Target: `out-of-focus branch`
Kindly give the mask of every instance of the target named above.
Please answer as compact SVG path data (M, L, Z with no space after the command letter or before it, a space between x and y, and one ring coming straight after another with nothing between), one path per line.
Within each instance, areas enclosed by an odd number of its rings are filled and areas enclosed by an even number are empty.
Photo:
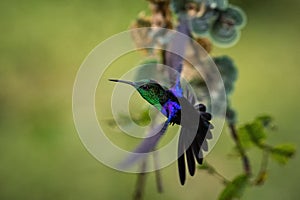
M172 19L172 15L171 13L169 3L170 5L170 0L148 0L150 4L149 6L152 13L152 27L160 27L164 28L171 29L173 28Z
M242 146L239 139L237 132L236 127L234 123L228 123L231 135L241 156L242 161L243 165L243 168L246 175L251 176L252 173L251 168L250 162L248 157L246 153L244 148Z
M144 191L145 187L146 175L148 174L144 171L146 171L146 160L143 160L141 167L141 171L138 175L138 176L135 189L134 193L133 200L142 200L143 198Z
M269 158L269 151L268 149L264 149L263 152L261 164L260 169L255 180L254 179L254 184L257 185L261 185L265 182L267 175L267 169Z
M160 193L164 192L163 191L163 187L161 175L159 168L159 163L158 154L155 150L153 153L154 166L156 170L155 171L156 183L157 187L157 191Z
M202 166L199 166L200 170L201 169L207 170L208 173L214 176L220 180L224 185L226 185L231 182L220 173L210 164L206 161L205 162Z

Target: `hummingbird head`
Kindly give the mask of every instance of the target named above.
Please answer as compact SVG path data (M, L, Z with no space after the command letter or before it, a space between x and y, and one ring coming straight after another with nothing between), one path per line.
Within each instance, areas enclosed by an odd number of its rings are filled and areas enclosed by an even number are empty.
M166 96L165 94L167 89L163 87L158 83L156 81L147 79L139 81L134 82L121 80L111 79L109 79L109 81L118 82L128 84L134 87L144 99L148 102L153 105L160 110L162 106L161 107L161 102L165 102L167 97Z

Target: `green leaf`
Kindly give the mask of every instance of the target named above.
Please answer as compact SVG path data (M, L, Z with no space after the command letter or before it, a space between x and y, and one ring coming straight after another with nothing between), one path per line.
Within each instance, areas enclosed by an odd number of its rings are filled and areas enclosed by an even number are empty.
M266 134L264 128L264 127L261 122L257 121L256 121L250 125L246 125L246 129L247 129L252 141L256 144L259 144L263 142L266 138Z
M281 144L276 146L271 150L272 156L272 158L280 164L286 164L289 160L291 158L295 155L296 149L294 145L290 144Z
M239 138L240 136L240 141L243 147L247 149L248 148L252 147L252 143L257 145L261 144L265 141L266 137L266 135L265 128L261 120L256 119L254 122L246 124L240 127L239 126L238 132Z
M238 134L240 142L243 148L248 149L249 149L254 146L250 136L248 132L248 129L244 126L239 128L238 129Z
M272 125L273 119L271 116L267 115L262 115L258 117L257 116L256 121L259 121L264 127L268 128Z
M235 198L241 198L248 184L249 177L247 175L243 174L238 176L232 181L232 182L228 184L222 192L218 199L221 200L231 200Z

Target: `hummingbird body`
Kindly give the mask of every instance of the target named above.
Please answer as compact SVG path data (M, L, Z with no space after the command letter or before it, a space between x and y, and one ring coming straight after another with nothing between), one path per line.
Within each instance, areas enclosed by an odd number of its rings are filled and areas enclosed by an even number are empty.
M206 112L206 108L203 104L199 104L198 109L193 105L181 94L181 90L170 90L162 86L155 81L151 80L144 80L136 82L132 82L120 80L110 79L110 81L126 83L136 88L136 89L145 100L158 109L161 113L167 117L167 120L159 133L148 140L146 139L136 150L136 152L145 153L153 150L160 138L166 130L169 124L173 125L176 124L182 126L179 138L178 151L178 166L180 181L182 185L184 185L186 172L185 171L185 153L189 172L192 177L195 172L195 157L199 165L203 163L203 154L202 150L207 151L208 146L206 139L210 139L212 136L209 129L213 127L208 123L212 116Z
M192 106L190 102L188 102L186 98L182 97L177 97L174 92L163 87L155 81L151 80L141 81L137 82L138 88L137 86L137 90L143 98L159 110L163 114L169 119L170 124L175 124L189 127L190 123L189 124L190 119L194 119L199 118L199 112ZM187 112L190 117L181 117L183 108Z

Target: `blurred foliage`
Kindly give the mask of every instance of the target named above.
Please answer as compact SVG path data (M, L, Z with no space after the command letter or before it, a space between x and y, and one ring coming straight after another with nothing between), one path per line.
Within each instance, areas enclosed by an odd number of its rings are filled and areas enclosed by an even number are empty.
M119 112L118 119L118 123L123 127L130 126L134 123L131 122L133 122L140 126L144 126L150 123L151 121L149 114L149 108L145 108L141 111L143 112L132 113L132 114L130 117L124 114L120 113ZM108 125L111 127L116 127L118 126L117 122L113 119L108 119Z
M101 165L86 152L78 137L72 121L71 100L73 84L77 70L88 53L98 44L114 34L127 29L131 20L148 5L145 1L130 0L126 1L117 0L63 1L0 1L0 25L1 29L0 46L0 128L0 199L50 199L130 199L135 175L120 173ZM298 109L300 111L299 96L300 85L299 78L299 61L298 57L299 25L298 14L299 0L279 1L232 0L230 2L243 8L246 12L249 19L248 24L239 43L231 49L214 49L214 56L227 54L234 57L239 66L239 79L235 86L236 91L231 97L236 109L239 109L239 122L245 122L262 112L271 113L276 118L280 133L268 137L271 142L293 141L298 147L299 143ZM191 179L187 190L180 187L174 173L175 165L163 169L163 177L168 183L163 194L157 194L152 176L149 177L146 199L199 199L216 199L223 186L202 172ZM246 190L243 199L298 199L300 194L298 188L300 175L299 170L299 156L295 157L284 169L271 165L269 171L270 179L263 189ZM226 134L222 134L218 143L208 158L213 164L222 166L222 171L228 173L228 177L235 177L239 166L233 160L227 159L225 150L232 148L232 143ZM96 107L109 107L110 86L104 83L105 87L101 88ZM127 67L140 59L130 57L130 60L118 65L118 67L108 72L107 77L115 77L128 69ZM112 117L106 108L104 113L99 111L99 119ZM249 152L256 163L260 159L255 152Z
M228 184L222 192L219 197L219 200L225 200L240 199L242 196L248 184L249 179L248 175L246 175L242 174L244 175L240 175L234 178L233 181Z
M220 56L218 57L214 57L213 59L221 75L222 79L224 83L225 91L227 96L229 97L231 93L232 93L234 89L234 85L237 80L238 76L238 71L236 66L233 60L228 56Z
M238 134L239 135L242 146L246 149L250 149L251 147L256 146L261 149L270 152L275 161L276 161L281 164L287 164L288 160L294 156L295 155L296 147L292 144L282 144L274 146L268 145L266 141L268 135L266 131L272 127L272 118L269 116L263 115L265 116L260 116L256 118L253 122L248 123L239 127Z
M228 4L228 0L184 0L186 1L178 0L171 1L171 6L176 14L180 16L183 15L188 15L190 18L190 28L195 36L200 37L207 37L212 40L215 45L223 47L228 47L232 46L237 43L240 37L240 30L245 26L246 22L246 16L243 10L236 6Z
M266 143L267 137L266 129L270 129L273 119L269 116L259 116L254 121L241 126L236 130L237 117L236 110L232 107L230 95L233 93L235 83L238 77L237 68L233 60L228 56L213 57L213 59L218 68L224 83L228 104L226 118L235 146L236 154L240 156L244 172L236 177L230 182L220 174L212 165L205 163L198 168L201 170L206 170L209 174L216 175L224 181L225 187L219 198L221 200L230 200L242 197L246 187L252 184L249 184L253 174L252 163L249 158L246 151L251 148L256 147L262 151L263 157L260 170L254 180L252 185L261 185L266 181L267 176L268 158L270 154L278 163L285 164L295 153L295 147L292 145L281 145L274 147ZM246 15L241 9L233 5L229 5L227 1L222 0L218 1L192 0L180 1L174 0L170 2L171 8L178 16L178 31L181 31L180 27L187 23L189 30L185 34L193 36L193 40L206 37L206 44L210 40L215 45L223 47L233 46L238 41L240 34L240 29L244 27L246 23ZM155 42L155 38L150 30L159 27L165 28L166 21L170 21L169 16L163 14L170 12L166 6L166 11L158 9L154 11L152 9L152 14L148 18L151 25L145 35ZM155 62L150 61L145 61L145 66L138 73L137 78L149 78L144 75L150 75L145 73L151 68L150 74L156 76L153 78L158 78L162 74L157 67L159 62L155 60ZM190 83L196 91L198 97L202 95L209 96L208 90L206 89L206 85L202 78L191 76L190 72L188 78ZM158 35L166 47L170 41L167 34L159 34L155 33L154 35ZM151 1L153 7L159 7L163 3L164 5L169 3L169 1L160 0L162 1ZM161 20L160 24L154 23L155 16L160 14ZM163 52L154 52L154 54L161 54L164 62L164 56ZM138 43L137 39L142 37L133 37L134 41ZM214 89L215 94L219 92L219 89ZM199 60L204 59L197 55ZM139 25L139 19L135 23ZM181 47L184 51L186 47ZM185 65L182 67L189 67ZM169 66L174 68L176 66Z
M287 163L291 157L292 158L295 155L296 149L294 145L292 144L281 144L276 146L271 149L272 158L276 161L281 164L287 164Z

